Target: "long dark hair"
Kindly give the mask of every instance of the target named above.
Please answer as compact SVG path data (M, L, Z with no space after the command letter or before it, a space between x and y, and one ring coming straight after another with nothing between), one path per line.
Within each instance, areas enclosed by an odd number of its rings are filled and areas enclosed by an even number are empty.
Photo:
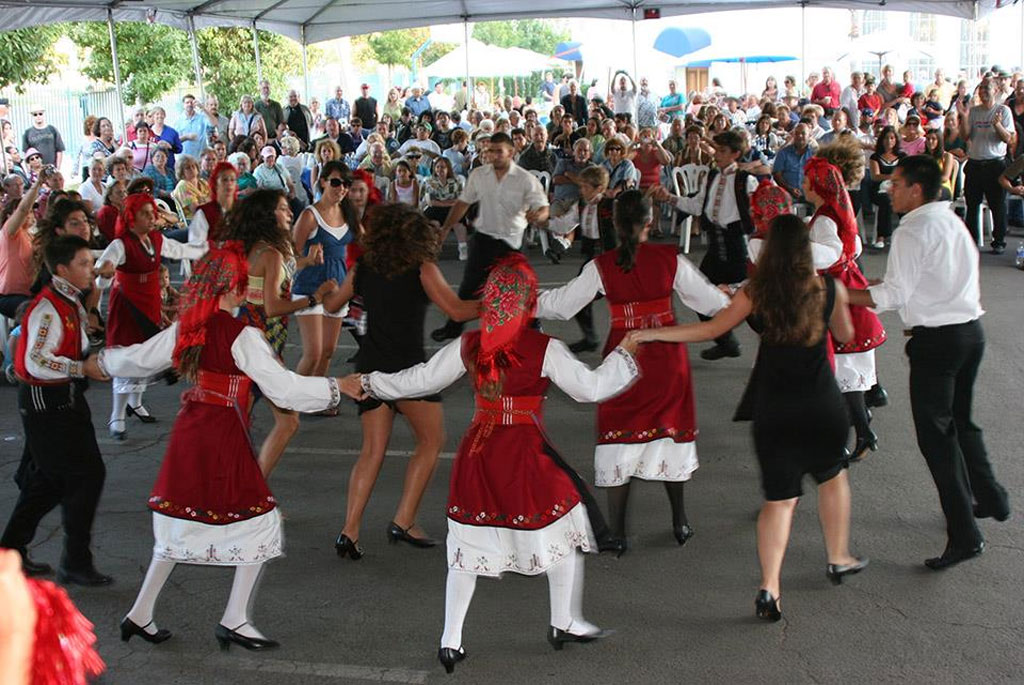
M811 346L819 341L824 331L823 311L825 291L813 263L810 235L803 221L794 215L786 214L775 217L764 246L758 259L757 269L747 288L753 304L753 310L763 323L762 340L768 344Z
M246 198L236 202L223 220L224 224L221 230L226 239L241 241L247 254L259 243L265 243L273 248L286 258L294 254L290 233L281 230L277 223L276 212L280 199L286 196L280 190L266 188L257 190Z
M51 196L44 217L37 222L37 229L34 238L34 260L37 268L43 265L43 256L48 245L57 237L57 230L63 227L69 216L76 211L80 211L89 219L89 213L84 203L67 198L55 199Z
M362 258L373 270L389 279L393 278L425 262L436 261L439 250L436 231L421 211L403 203L380 204L367 209L365 222L367 230L361 240L366 251Z
M886 137L891 133L895 138L895 142L892 148L888 152L895 155L899 155L901 151L901 137L893 126L887 124L880 132L877 138L875 150L876 154L882 154L887 151L884 149Z
M640 236L645 226L651 217L651 202L640 190L627 190L618 195L614 205L614 223L619 242L616 264L625 272L630 272L635 264L635 258Z
M324 164L318 177L318 183L322 186L332 174L336 173L341 175L342 180L350 185L353 178L352 172L350 168L340 161L336 160L331 160ZM347 196L341 200L340 205L346 224L355 235L359 233L360 218L356 209Z

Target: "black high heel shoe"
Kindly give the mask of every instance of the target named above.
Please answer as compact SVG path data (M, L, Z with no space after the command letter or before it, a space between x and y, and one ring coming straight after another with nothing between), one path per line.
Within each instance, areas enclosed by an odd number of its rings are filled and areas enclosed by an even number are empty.
M864 397L866 407L870 408L875 407L885 407L888 403L888 395L886 390L881 385L876 383L872 388L865 392Z
M339 533L335 543L336 554L341 558L348 556L353 560L358 560L362 558L364 553L357 541L351 540L348 536L343 533Z
M614 631L606 630L599 630L599 632L581 635L574 634L564 630L549 626L546 638L555 651L561 651L566 643L588 643L605 638L611 635Z
M126 616L120 623L120 628L121 638L123 642L128 642L132 636L136 635L148 642L154 644L162 643L172 637L172 633L168 630L164 629L158 629L157 633L151 634L145 631L145 628L152 624L152 621L144 626L140 627Z
M410 535L407 529L402 528L392 521L387 528L387 535L389 543L394 544L400 541L405 542L415 547L422 548L428 548L436 546L439 542L431 538L420 538Z
M450 674L454 672L455 665L465 659L467 655L461 646L459 649L447 648L440 648L438 651L438 659L445 669L446 673Z
M778 598L773 597L768 590L761 589L758 594L755 601L756 615L759 618L774 622L779 621L782 616L780 608L778 606Z
M626 538L610 538L599 543L599 553L610 552L615 553L616 557L619 558L628 550L628 544Z
M236 632L237 629L229 629L221 624L218 624L215 630L215 637L222 651L228 651L231 642L252 651L257 651L271 649L279 647L280 643L272 640L245 636Z
M128 416L136 416L142 423L149 424L157 422L157 418L147 412L145 415L139 413L138 410L143 408L141 404L139 408L134 408L129 405L126 405L126 412Z
M827 563L826 574L833 585L841 585L844 576L857 574L865 568L869 562L868 558L859 559L853 564L844 565Z
M873 451L877 451L878 447L878 437L874 432L869 430L867 435L858 438L849 460L851 462L858 462L862 460L866 454L868 450Z
M689 525L681 525L683 526L673 527L673 535L680 546L684 546L688 540L694 536L694 532Z

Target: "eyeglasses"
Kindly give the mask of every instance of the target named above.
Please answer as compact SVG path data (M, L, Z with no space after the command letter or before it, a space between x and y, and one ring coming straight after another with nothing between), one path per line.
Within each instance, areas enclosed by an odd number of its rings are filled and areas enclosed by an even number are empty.
M328 180L329 185L335 188L343 186L347 188L353 185L351 181L335 177Z
M43 116L44 112L42 111L38 111L34 112L31 112L32 116Z

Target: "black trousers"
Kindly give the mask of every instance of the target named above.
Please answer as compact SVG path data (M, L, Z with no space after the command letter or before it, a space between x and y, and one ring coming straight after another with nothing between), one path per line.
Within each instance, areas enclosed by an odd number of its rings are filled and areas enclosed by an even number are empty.
M906 349L910 364L910 399L918 444L933 477L947 523L948 544L959 549L971 549L983 541L974 519L972 505L974 499L983 508L996 511L1004 510L1008 506L1006 492L996 480L983 442L981 429L973 422L971 415L974 385L983 355L985 343L983 329L979 321L934 328L916 327Z
M18 392L18 403L25 434L25 449L15 478L21 492L0 541L0 547L24 549L34 538L39 522L57 506L61 506L63 527L65 532L62 567L69 570L88 570L92 568L91 529L105 478L105 469L96 440L89 407L84 398L84 381L67 385L51 386L20 385Z
M592 303L588 303L573 317L580 328L585 340L596 343L598 340L593 321ZM584 266L596 256L604 252L606 247L600 238L589 238L580 236L579 241L581 245L581 255L584 260L580 267L578 274L582 272ZM604 297L599 295L595 300Z
M503 240L495 238L477 231L468 238L468 253L463 275L458 291L458 296L462 299L471 299L478 297L491 269L500 258L511 252L518 251ZM449 320L445 326L462 328L462 324Z
M1006 192L1000 184L999 179L1005 169L1005 162L1001 159L969 160L966 166L964 193L966 204L966 225L973 235L977 235L979 218L979 208L983 199L986 200L992 213L993 232L992 245L1001 247L1005 246L1006 221Z
M704 229L709 231L710 243L708 251L700 263L699 270L715 285L739 283L746 278L747 260L746 236L740 223L736 222L725 228L714 226L705 221ZM732 330L714 339L719 348L734 350L739 348L739 342ZM711 318L698 313L699 319L705 322Z
M871 202L877 206L877 237L880 239L892 237L893 229L893 212L890 198L887 193L881 191L881 187L879 183L872 182L871 187Z

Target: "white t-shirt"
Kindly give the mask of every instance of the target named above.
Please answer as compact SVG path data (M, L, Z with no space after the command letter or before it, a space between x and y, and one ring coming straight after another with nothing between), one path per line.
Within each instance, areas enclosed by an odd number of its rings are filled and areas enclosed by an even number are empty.
M472 171L459 200L468 204L479 202L479 213L473 224L476 230L491 237L503 240L515 249L520 249L523 234L527 226L525 214L528 210L548 206L548 197L538 179L529 172L512 163L502 179L498 180L493 166L488 163Z

